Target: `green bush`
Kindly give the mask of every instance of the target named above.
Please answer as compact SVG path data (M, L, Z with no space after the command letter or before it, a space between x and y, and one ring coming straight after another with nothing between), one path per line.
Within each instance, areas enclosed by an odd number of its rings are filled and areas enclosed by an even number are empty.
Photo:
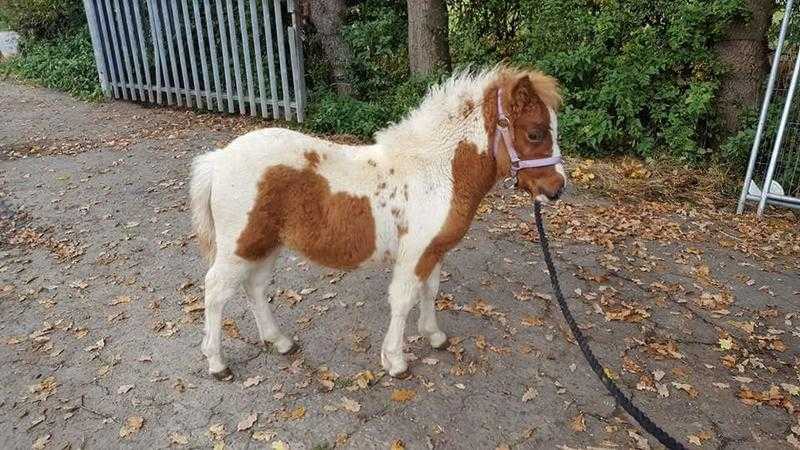
M0 22L4 22L11 29L26 37L42 39L54 38L84 22L85 18L83 10L82 0L0 0Z
M101 97L102 93L93 56L93 52L88 27L84 26L64 34L61 38L49 40L30 38L23 39L19 55L0 64L0 73L33 81L47 87L64 91L83 99L97 99Z
M714 59L712 48L730 21L743 11L741 0L655 0L651 2L578 0L529 0L517 2L514 11L500 23L487 27L485 22L474 18L496 16L503 0L454 0L451 10L463 11L467 18L453 21L451 39L454 59L461 64L478 62L484 65L505 58L514 63L536 66L557 77L563 85L566 103L561 119L561 135L565 147L587 154L629 153L644 156L667 154L692 162L708 159L709 137L716 129L713 105L722 71ZM481 45L476 48L473 36L481 36Z
M326 89L316 92L310 106L306 126L317 132L325 133L352 134L364 137L368 137L388 124L400 120L412 108L418 105L427 88L439 76L419 79L412 78L392 87L390 91L382 91L380 96L376 96L371 100L361 100L348 96L342 96Z

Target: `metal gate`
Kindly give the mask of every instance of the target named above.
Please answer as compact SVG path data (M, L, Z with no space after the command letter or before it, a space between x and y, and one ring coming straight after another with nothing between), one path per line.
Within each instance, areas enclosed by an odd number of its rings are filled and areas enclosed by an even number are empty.
M742 214L747 201L757 203L757 214L761 216L767 204L800 209L800 109L794 99L800 75L800 45L787 45L787 38L790 28L797 28L790 25L793 19L793 0L786 0L784 15L763 102L758 126L752 148L746 174L736 213ZM770 131L775 128L774 114L770 114L771 103L775 103L774 108L780 107L781 113L776 130ZM787 80L786 74L791 74L791 79Z
M302 49L294 0L84 0L99 78L104 93L107 97L149 103L172 105L271 118L303 121L306 95Z

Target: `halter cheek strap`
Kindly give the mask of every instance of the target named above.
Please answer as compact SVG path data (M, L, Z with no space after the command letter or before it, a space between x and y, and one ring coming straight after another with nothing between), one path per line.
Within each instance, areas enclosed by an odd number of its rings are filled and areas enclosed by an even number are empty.
M499 89L497 97L498 117L494 143L493 153L496 160L500 140L502 139L511 162L511 178L516 179L517 173L521 170L531 168L538 168L554 166L563 162L562 156L552 156L547 158L529 159L521 160L513 144L513 140L510 129L511 123L502 106L502 89Z

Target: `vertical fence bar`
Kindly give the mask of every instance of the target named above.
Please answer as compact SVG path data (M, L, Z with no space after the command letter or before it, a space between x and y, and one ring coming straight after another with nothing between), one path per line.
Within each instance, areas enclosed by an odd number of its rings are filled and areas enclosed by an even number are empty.
M98 0L95 4L100 22L100 27L102 34L102 38L107 64L110 69L109 71L111 79L111 92L114 98L119 98L121 94L119 86L120 82L117 75L117 69L114 58L116 48L111 46L112 40L106 21L106 13L103 11L104 5L102 0ZM115 50L112 53L112 47Z
M145 0L145 4L153 49L154 70L155 80L154 92L155 96L155 101L158 105L162 103L162 93L161 91L162 87L161 72L162 68L161 65L159 45L160 45L160 41L156 33L153 17L154 13L151 4L151 0Z
M189 61L193 85L193 90L195 97L195 101L197 108L202 108L202 98L200 94L200 89L194 48L195 44L194 38L191 25L191 18L188 12L187 0L181 0L181 4L186 35L186 39L185 41L188 48Z
M164 49L164 41L161 26L160 14L157 0L147 0L148 9L150 18L151 25L154 35L154 46L157 50L157 61L156 72L157 82L159 86L159 94L157 96L157 102L160 102L161 95L160 92L160 87L163 86L165 98L168 105L172 105L172 97L169 90L170 82L167 59L167 55ZM163 85L162 83L162 75L163 77Z
M212 73L214 84L214 89L216 96L216 107L217 111L222 112L224 111L222 100L222 86L220 81L220 77L217 60L216 41L213 31L213 25L210 5L209 0L203 0L206 21L206 25L210 50Z
M172 7L173 21L180 66L183 84L183 90L185 97L187 107L192 108L192 103L189 85L188 68L185 57L184 46L185 41L183 35L182 28L180 22L180 13L178 9L178 5L176 0L170 0Z
M126 80L124 70L121 62L119 41L118 41L113 11L110 0L104 0L107 14L106 13L107 22L109 26L110 33L112 40L113 50L116 66L118 69L120 91L121 91L123 99L127 100L129 97L126 88Z
M255 57L259 97L262 117L267 118L266 91L264 79L263 66L261 51L261 47L260 28L258 18L258 13L255 0L249 0L251 23L253 38L253 42ZM254 104L252 107L255 109Z
M757 216L762 216L767 201L767 197L770 192L778 157L779 156L785 133L788 120L791 112L793 99L800 74L800 50L799 48L790 85L786 98L782 115L765 178L760 200L758 205Z
M223 58L223 64L225 79L225 85L227 97L227 104L229 113L234 113L233 97L228 48L225 23L225 18L222 7L221 0L216 0L216 5L218 24L220 33Z
M239 113L245 115L244 96L242 84L241 72L235 23L233 8L233 0L226 0L226 4L228 16L228 24L231 49L231 55L233 63L236 87L236 92L239 104Z
M282 15L281 0L274 0L274 8L276 29L281 81L283 100L283 105L284 119L289 120L290 116L290 102L288 82L288 74L285 51L286 42L284 32Z
M123 19L125 27L127 30L131 61L132 59L139 93L139 98L141 101L145 101L145 91L143 83L143 79L141 73L141 66L136 52L137 46L131 13L129 4L129 0L121 0L124 13Z
M164 29L164 36L168 51L170 65L172 71L171 86L176 98L176 103L179 107L183 105L179 83L179 77L173 41L168 0L161 0L161 7Z
M773 59L769 78L760 114L759 121L748 164L743 187L739 199L737 207L737 214L743 213L754 171L759 149L765 128L768 116L769 108L774 90L780 63L781 56L792 12L793 0L787 0L785 7L784 17L781 25L779 38ZM766 185L765 190L770 189Z
M129 48L126 35L126 29L120 5L118 3L114 8L116 19L117 28L119 36L119 40L121 47L121 51L125 67L126 75L130 92L131 99L135 101L137 100L137 96L135 88L135 83L134 76L129 55Z
M133 0L133 8L138 36L138 40L141 58L143 63L144 79L146 82L146 86L148 94L148 100L151 104L154 101L153 96L154 91L152 83L149 60L146 45L146 40L142 25L142 20L139 3L139 0Z
M301 69L297 46L298 38L295 27L288 27L288 34L290 55L290 59L292 70L293 87L294 91L295 112L298 123L302 123L304 118L301 77L302 77Z
M242 46L243 47L245 71L246 77L249 108L251 116L256 116L257 112L257 109L255 101L251 58L249 41L250 39L247 28L247 17L244 0L238 0L239 21Z
M98 75L98 77L103 93L106 97L111 97L111 92L109 88L108 81L107 70L103 53L102 41L98 27L98 18L94 7L93 0L83 0L84 8L87 19Z
M262 6L264 29L266 40L267 60L270 83L270 90L272 109L272 117L276 119L279 117L278 101L277 94L277 82L275 70L275 66L274 47L270 14L269 12L270 8L269 0L262 0Z
M206 47L199 8L198 0L192 0L193 13L195 21L195 30L198 40L199 56L201 63L203 86L206 97L206 109L211 110L212 106L210 85L206 57Z
M302 59L302 44L300 40L297 17L297 13L295 9L294 0L287 0L287 8L291 18L292 25L288 30L290 57L292 69L292 73L295 103L295 110L297 121L301 124L304 119L305 91Z

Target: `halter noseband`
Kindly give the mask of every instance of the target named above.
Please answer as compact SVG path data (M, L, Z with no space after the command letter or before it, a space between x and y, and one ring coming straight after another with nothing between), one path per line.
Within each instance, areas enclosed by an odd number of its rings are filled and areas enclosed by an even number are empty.
M498 117L493 149L493 154L496 160L497 158L498 147L501 137L504 142L506 150L509 156L511 163L511 171L510 178L515 181L517 174L521 169L549 167L562 163L563 161L561 156L553 156L545 158L529 159L521 160L513 144L513 139L510 131L511 121L505 113L502 104L502 89L498 89L497 99Z

